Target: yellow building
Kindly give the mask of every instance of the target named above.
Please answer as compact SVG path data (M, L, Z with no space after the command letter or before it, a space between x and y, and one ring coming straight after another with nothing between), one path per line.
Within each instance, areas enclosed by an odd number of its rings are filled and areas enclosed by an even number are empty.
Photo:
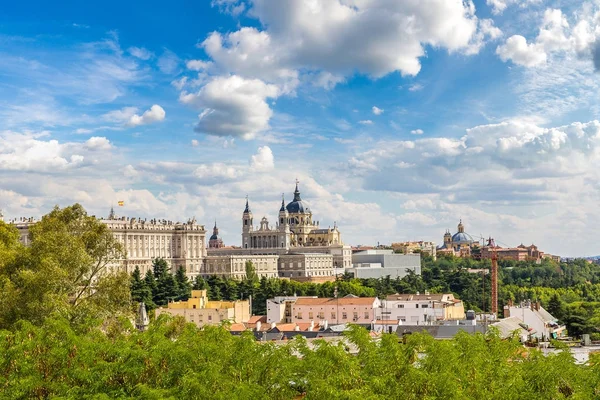
M249 321L251 315L250 306L250 302L246 300L232 301L208 301L207 290L193 290L192 295L187 301L169 302L167 308L162 307L155 310L156 317L164 313L176 316L182 316L187 322L191 322L195 324L199 327L206 325L219 325L224 321L228 321L232 323L244 323Z

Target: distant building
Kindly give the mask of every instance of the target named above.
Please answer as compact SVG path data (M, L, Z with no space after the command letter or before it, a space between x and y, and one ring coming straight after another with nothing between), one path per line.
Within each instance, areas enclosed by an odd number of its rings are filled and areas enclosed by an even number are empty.
M187 322L191 322L195 324L199 327L206 325L218 325L225 321L232 323L244 323L249 321L251 313L249 301L245 300L231 301L208 301L207 290L193 290L192 295L187 301L169 302L167 308L162 307L155 310L156 317L164 313L176 316L183 316Z
M320 321L328 321L330 325L344 323L369 324L374 320L375 311L380 305L380 301L375 297L358 297L350 295L340 298L298 298L291 306L292 313L291 317L293 322Z
M275 255L254 255L250 254L246 255L224 254L226 255L209 255L205 258L204 263L198 274L204 277L208 277L214 275L226 278L242 279L246 277L246 262L251 261L258 277L274 278L278 276L278 263L279 257Z
M216 221L213 229L213 233L210 238L208 247L212 249L216 249L225 247L223 241L219 235L219 232Z
M318 296L279 296L272 299L267 299L267 309L266 322L270 324L273 323L291 323L293 319L292 317L293 311L292 305L300 298L307 298L316 299Z
M112 268L132 273L137 266L143 275L152 268L153 259L164 258L173 272L182 267L190 277L197 275L201 269L206 255L204 226L197 224L195 218L191 219L184 223L155 219L150 220L135 218L118 217L112 208L107 219L100 219L110 230L117 241L122 245L125 252L125 258L114 261ZM21 243L29 246L29 228L38 221L32 218L23 218L10 221L19 231Z
M538 249L538 247L533 244L529 246L525 246L522 244L514 248L503 248L499 246L485 246L481 248L481 259L491 259L493 253L496 252L499 260L500 259L519 261L535 261L539 263L544 257L544 253Z
M240 256L251 257L268 255L276 257L279 268L277 276L303 281L322 281L333 280L339 274L343 273L343 268L351 266L352 259L350 246L344 245L341 238L341 234L336 224L327 228L322 228L318 221L314 221L312 212L306 203L302 200L297 181L293 200L286 205L282 198L276 223L272 226L266 216L261 218L259 226L254 226L253 214L247 199L242 215L242 246L238 248L229 248L213 246L209 246L208 254L210 261L203 274L208 274L212 272L210 263L219 264L218 257Z
M384 277L389 276L394 279L403 277L409 274L411 271L417 275L421 275L421 258L419 254L395 254L393 250L364 250L366 251L357 252L352 255L352 268L346 268L346 272L351 273L354 277L363 279L372 278L378 279Z
M381 307L376 310L376 319L400 322L407 325L425 325L451 320L461 320L465 319L465 312L463 302L455 297L451 294L396 294L387 296L381 303Z
M564 325L560 325L557 319L549 313L538 302L525 301L516 306L510 302L504 306L504 318L515 317L525 324L527 329L531 328L533 336L543 340L555 339L562 336L566 329Z
M458 230L453 236L448 229L443 238L443 244L436 249L437 254L448 254L456 256L465 257L471 256L473 250L479 246L479 242L474 240L471 235L465 232L464 226L461 219L457 228Z
M409 241L407 242L400 242L391 244L391 248L396 252L401 252L404 254L408 254L421 252L430 256L435 260L437 255L437 248L435 243L428 241Z

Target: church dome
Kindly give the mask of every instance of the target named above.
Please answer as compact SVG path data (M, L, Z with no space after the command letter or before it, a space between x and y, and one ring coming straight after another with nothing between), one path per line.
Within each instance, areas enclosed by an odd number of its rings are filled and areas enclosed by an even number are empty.
M294 200L287 204L286 208L287 212L291 214L294 213L309 213L310 211L309 207L302 201L298 187L298 184L296 184L296 188L294 194Z
M452 236L452 242L457 243L471 243L473 242L473 238L468 234L464 232L458 232Z

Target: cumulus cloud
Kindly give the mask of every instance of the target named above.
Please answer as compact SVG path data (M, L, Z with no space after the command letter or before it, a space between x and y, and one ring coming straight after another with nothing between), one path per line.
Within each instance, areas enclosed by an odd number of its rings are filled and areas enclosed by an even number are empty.
M507 39L506 43L497 48L496 52L503 61L506 61L510 60L516 64L528 67L537 66L546 62L547 56L543 48L537 44L528 44L525 38L519 35L514 35Z
M196 139L192 139L191 142L192 147L198 147L199 145L199 141Z
M421 135L425 132L421 129L416 129L411 131L411 134L416 135Z
M106 121L124 125L132 127L164 121L166 114L163 108L158 105L153 105L150 109L145 111L142 115L137 115L138 109L137 107L123 107L122 109L110 111L102 116Z
M84 157L81 153L81 148L74 144L68 144L60 143L56 140L43 140L44 134L25 134L8 131L0 133L0 170L11 171L46 171L61 170L78 166L83 162Z
M268 146L258 147L257 153L251 157L250 166L254 169L262 171L271 170L274 168L274 158L273 154L271 150Z
M384 113L384 110L377 107L378 106L373 106L372 109L373 114L376 115L382 115L380 114Z
M492 13L496 15L500 15L510 6L514 5L518 5L522 8L526 7L533 4L538 4L542 2L542 0L486 0L486 4L492 8Z
M583 6L575 15L575 24L572 28L564 14L560 9L549 8L545 10L536 38L529 43L526 38L520 35L513 35L502 45L498 46L496 52L504 62L510 60L516 64L531 67L545 64L550 55L555 53L562 54L574 54L586 57L590 54L593 61L594 57L594 45L596 38L596 32L600 32L600 20L596 17L597 13L591 12L592 6L588 4Z
M366 125L372 125L373 123L373 121L371 120L361 120L360 119L359 124Z
M203 110L199 115L199 121L195 128L197 132L220 136L231 136L251 139L258 133L265 130L269 127L269 120L273 113L267 102L267 98L276 98L280 95L278 88L274 85L270 85L256 79L245 79L239 76L234 75L227 77L218 77L214 78L196 93L183 92L180 97L181 102Z
M93 151L98 150L108 150L112 148L112 146L110 142L107 138L103 137L92 137L86 141L85 144L88 149Z
M162 122L165 118L166 114L164 110L161 106L157 105L153 105L150 109L144 112L141 116L136 114L132 115L128 120L127 125L130 126L136 126L145 125L157 122Z

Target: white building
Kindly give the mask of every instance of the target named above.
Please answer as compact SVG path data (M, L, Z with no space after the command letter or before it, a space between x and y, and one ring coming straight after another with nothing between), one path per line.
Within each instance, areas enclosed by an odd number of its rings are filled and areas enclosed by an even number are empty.
M555 339L563 335L566 329L564 325L559 325L558 320L549 313L537 302L526 301L517 306L513 305L512 302L504 306L504 318L515 317L522 321L528 328L532 328L533 336L543 340Z
M142 275L152 268L153 259L164 258L174 272L179 268L184 268L188 276L195 276L200 272L206 255L205 232L204 226L196 223L194 218L184 223L153 219L151 220L121 217L116 216L112 208L109 217L100 221L106 224L116 239L123 247L126 258L116 261L115 268L120 268L130 273L138 266ZM23 218L16 220L8 221L16 226L20 233L21 242L28 246L29 235L29 227L38 222L32 218Z
M410 273L411 271L418 275L421 275L421 258L419 254L396 254L391 250L383 250L378 249L374 250L368 250L357 252L352 255L352 268L346 268L346 272L354 275L354 277L363 279L374 278L378 279L384 277L389 276L394 279L397 278L402 278Z
M199 274L206 277L215 275L225 277L230 277L238 279L243 279L246 275L246 270L245 266L247 261L251 261L258 277L274 278L278 276L278 261L279 257L275 255L208 255L205 259Z
M464 306L461 300L457 299L451 294L420 294L396 294L388 296L381 303L381 308L376 310L376 320L387 321L394 321L409 325L429 325L439 321L458 320L463 320L465 316Z
M267 323L291 323L292 321L293 304L300 298L311 298L315 299L319 297L315 296L279 296L272 299L267 299Z

